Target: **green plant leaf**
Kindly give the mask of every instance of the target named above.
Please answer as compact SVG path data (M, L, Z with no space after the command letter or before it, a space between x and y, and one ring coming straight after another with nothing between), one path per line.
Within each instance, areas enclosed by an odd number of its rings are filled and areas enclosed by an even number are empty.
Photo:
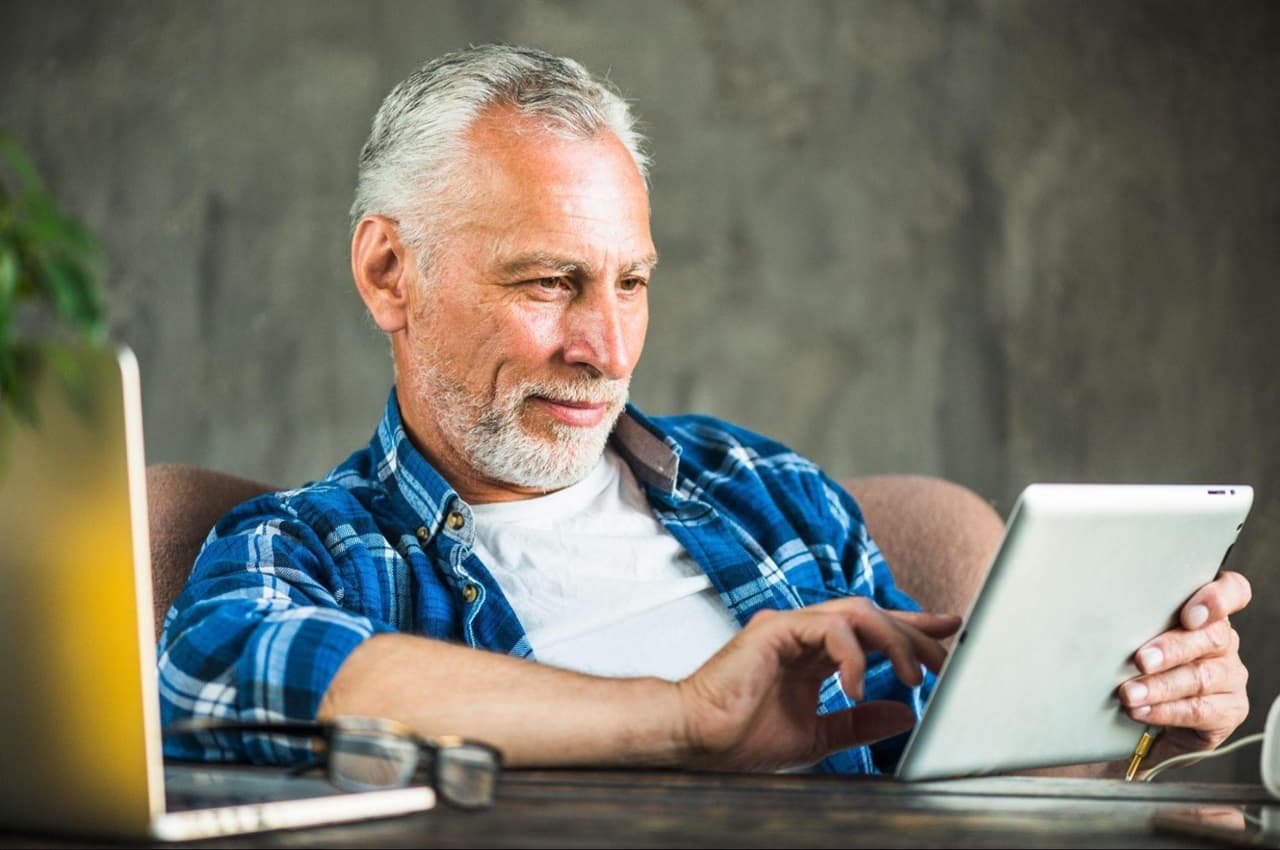
M45 266L44 271L54 298L59 317L77 331L91 335L96 332L101 322L102 310L93 288L91 276L87 269L76 263L57 257L49 260Z
M87 228L78 221L59 212L60 228L57 238L57 244L67 253L84 260L95 258L99 252L98 244Z
M19 221L27 239L42 246L56 246L62 238L63 227L61 214L51 198L42 194L28 193L19 199Z
M27 194L20 199L20 206L14 223L22 238L31 243L42 246L45 250L72 254L89 260L98 254L98 246L87 230L79 222L60 211L52 198L43 195Z
M52 368L59 379L66 398L72 407L84 417L93 416L93 394L89 376L83 366L84 347L76 349L60 346L44 346L39 353L44 360L43 368Z
M12 136L8 133L0 133L0 153L9 163L23 189L29 190L44 191L44 186L32 161L20 148Z
M0 238L0 310L7 310L17 299L19 280L19 266L17 252L4 240Z
M14 234L10 240L17 265L18 272L16 297L17 302L41 297L44 292L43 284L39 279L39 272L42 262L33 246L22 238L21 234Z
M11 346L0 351L0 398L13 412L19 420L34 427L38 425L39 419L33 389L36 383L40 366L40 359L35 351L29 347L21 346Z
M55 333L76 340L102 342L106 334L103 302L93 266L100 250L91 233L77 218L62 211L41 180L31 159L25 155L11 135L0 132L0 408L8 407L17 419L33 424L38 420L33 389L43 359L40 349L24 340L14 326L19 304L47 305L68 334ZM73 399L83 394L85 378L73 362L54 354L50 362Z
M17 249L8 238L0 234L0 371L3 371L3 363L9 349L20 286L20 270ZM0 404L8 394L3 392L4 381L0 380Z

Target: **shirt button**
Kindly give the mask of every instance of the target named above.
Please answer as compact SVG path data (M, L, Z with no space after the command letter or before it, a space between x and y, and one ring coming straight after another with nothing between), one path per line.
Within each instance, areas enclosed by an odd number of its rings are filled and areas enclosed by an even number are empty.
M479 593L478 587L474 584L467 583L469 584L464 585L461 592L464 601L468 604L474 603L478 597Z
M451 512L448 516L446 521L449 528L455 530L461 529L466 524L466 519L460 512Z
M430 535L429 530L424 526L416 528L415 535L421 543L426 543Z

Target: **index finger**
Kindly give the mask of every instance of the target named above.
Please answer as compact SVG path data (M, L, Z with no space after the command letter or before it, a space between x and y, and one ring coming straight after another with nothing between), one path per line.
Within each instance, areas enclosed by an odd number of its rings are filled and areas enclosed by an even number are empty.
M937 673L946 657L946 650L926 628L939 632L944 636L952 633L959 624L958 619L947 615L933 615L877 609L881 617L851 620L854 632L865 645L882 652L890 659L900 680L909 685L919 684L921 677L919 664Z
M900 610L884 609L886 614L902 622L909 624L930 637L937 639L945 638L954 634L958 631L963 622L963 618L954 614L937 614L925 612L912 612Z
M1251 585L1242 574L1232 571L1223 571L1211 582L1205 585L1195 592L1182 607L1179 620L1185 629L1194 630L1227 617L1243 609L1249 602L1252 596Z

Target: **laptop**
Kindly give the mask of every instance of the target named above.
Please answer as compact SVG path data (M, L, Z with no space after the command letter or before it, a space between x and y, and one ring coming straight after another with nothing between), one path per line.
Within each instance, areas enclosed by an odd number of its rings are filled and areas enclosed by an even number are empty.
M49 362L35 385L39 426L19 425L5 409L0 413L0 675L6 694L0 701L0 828L36 832L65 832L136 839L180 840L420 812L436 804L433 789L422 786L356 793L342 792L321 778L290 777L280 768L164 764L162 755L151 584L139 370L133 353L125 350L75 352L81 378L74 393Z
M1019 496L990 569L940 672L936 688L899 761L895 776L904 780L926 780L1130 758L1146 727L1128 718L1118 701L1117 686L1138 673L1132 656L1139 647L1174 624L1177 611L1196 589L1213 579L1225 563L1252 503L1253 491L1246 485L1104 485L1032 484Z

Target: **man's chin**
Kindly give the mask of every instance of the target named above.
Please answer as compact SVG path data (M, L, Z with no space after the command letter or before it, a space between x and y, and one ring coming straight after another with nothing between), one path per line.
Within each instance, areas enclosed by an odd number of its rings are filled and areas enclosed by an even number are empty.
M519 476L526 479L527 485L546 490L559 489L576 483L587 477L596 466L603 454L611 429L599 426L592 428L569 426L557 423L554 427L541 428L536 431L521 428L525 441L525 451L519 453L532 463L520 464L527 473L538 468L538 474Z
M529 434L549 456L569 462L571 458L577 460L575 465L584 464L591 468L602 455L611 430L600 427L587 429L582 427L558 425L550 433L544 432L537 435Z
M604 421L590 427L565 424L539 410L543 405L526 405L517 416L506 418L504 425L486 429L484 434L474 430L466 444L474 465L493 481L528 489L549 492L573 485L586 478L600 461L617 416L612 410Z

